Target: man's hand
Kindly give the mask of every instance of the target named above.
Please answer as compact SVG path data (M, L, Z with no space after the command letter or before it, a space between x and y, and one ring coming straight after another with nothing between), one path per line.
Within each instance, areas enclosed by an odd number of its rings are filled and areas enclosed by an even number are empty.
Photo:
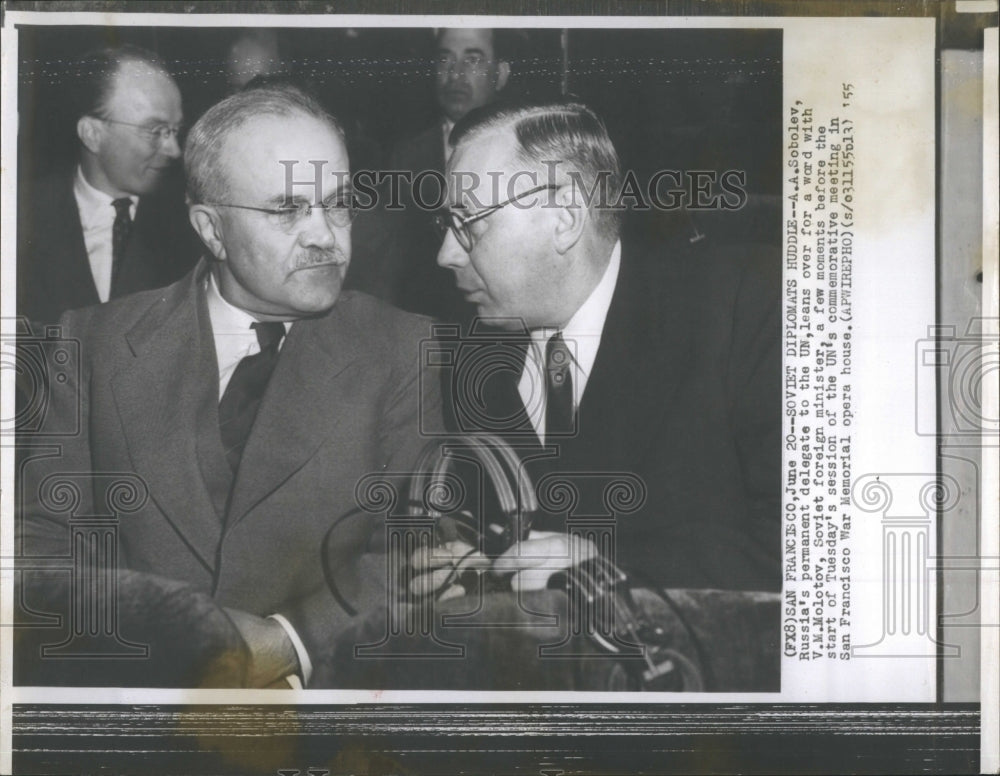
M225 611L250 649L251 661L249 668L248 687L261 688L272 686L286 688L290 687L285 678L297 673L300 669L295 649L283 627L275 620L260 617L240 610L227 608Z
M410 584L410 592L419 596L424 596L440 591L436 594L439 600L460 596L465 593L460 581L461 575L470 570L491 568L492 561L470 545L460 540L453 540L434 547L419 547L411 557L410 562L415 575Z
M419 548L411 558L411 564L416 574L410 584L410 591L418 595L426 595L437 591L440 600L462 595L464 591L459 578L466 570L487 569L498 575L509 574L512 591L522 591L544 589L553 575L597 556L597 548L588 540L558 532L532 531L527 540L515 544L495 560L486 557L465 542L458 540L444 543L440 546Z
M570 536L563 532L532 531L526 541L516 543L494 561L492 568L497 573L513 572L511 587L515 592L544 589L553 575L596 557L598 553L594 543L577 535Z

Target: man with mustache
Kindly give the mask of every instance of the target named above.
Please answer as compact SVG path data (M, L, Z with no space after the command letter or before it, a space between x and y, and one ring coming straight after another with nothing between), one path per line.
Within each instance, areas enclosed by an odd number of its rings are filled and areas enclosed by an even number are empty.
M356 507L355 486L367 473L409 470L422 447L417 425L440 417L440 397L431 380L419 380L419 352L427 323L358 292L340 292L351 255L352 196L343 129L309 96L292 86L265 86L234 94L208 110L192 129L185 151L190 219L208 255L179 283L63 316L64 336L81 340L82 380L53 405L48 421L62 429L79 396L82 434L61 437L62 457L25 464L25 514L20 534L27 555L66 555L71 525L37 494L50 470L95 473L94 487L83 492L76 513L101 514L105 497L96 483L104 472L137 474L149 489L145 504L119 524L119 558L126 569L182 582L222 607L248 647L250 659L245 685L255 687L309 683L313 661L325 655L365 599L377 605L384 574L359 569L377 520L336 521ZM346 607L332 595L321 552L341 594L348 590Z
M449 138L452 127L471 110L498 100L511 75L509 33L503 30L460 28L443 28L438 31L434 59L434 91L440 119L420 133L399 143L390 154L390 170L410 172L414 177L425 171L443 174L451 149ZM404 183L400 188L401 224L399 275L394 298L401 307L451 321L463 320L473 311L456 289L451 273L437 266L436 257L441 241L434 227L433 214L424 206L433 204L442 192L432 176L416 191Z

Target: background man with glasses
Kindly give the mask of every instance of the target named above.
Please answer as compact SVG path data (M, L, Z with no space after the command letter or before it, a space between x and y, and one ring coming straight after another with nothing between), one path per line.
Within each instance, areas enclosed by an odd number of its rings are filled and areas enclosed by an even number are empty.
M512 369L509 346L497 347L496 369L484 367L483 332L463 343L473 365L443 371L447 413L455 430L501 432L518 448L534 483L552 472L568 478L577 495L575 515L608 515L607 473L626 473L642 482L636 509L616 515L614 561L638 579L660 587L780 591L780 274L778 256L766 266L740 255L716 256L693 245L690 252L643 256L619 239L621 211L613 208L622 179L619 158L602 121L585 105L559 103L495 106L468 114L452 131L455 150L447 166L450 213L439 221L447 230L437 263L454 272L457 285L485 323L517 334L524 361ZM536 514L531 537L492 564L495 570L517 571L514 587L544 587L553 571L585 558L594 548L569 546L564 514ZM609 195L592 194L603 176Z
M165 285L181 277L197 260L198 242L186 218L178 166L183 116L180 90L162 62L152 53L129 45L92 52L77 63L78 77L73 94L78 106L79 161L75 168L23 184L18 211L18 313L37 323L53 323L67 310L104 302L129 293Z
M292 86L262 86L237 93L212 107L192 128L185 150L190 218L208 254L186 277L168 288L145 292L63 316L64 336L80 337L85 383L79 386L84 434L63 439L62 457L25 466L26 518L21 529L26 555L65 553L69 531L65 516L51 514L42 503L31 503L49 463L60 471L133 472L145 481L150 495L142 509L122 520L119 532L121 558L128 569L181 582L221 606L250 650L248 687L309 681L314 661L325 657L354 612L383 603L384 567L364 553L380 520L364 513L337 520L357 507L355 486L368 473L410 471L422 446L419 421L440 427L440 395L433 380L419 378L420 343L429 323L358 292L340 292L351 255L352 196L343 130L313 99ZM60 429L74 403L53 407L47 420ZM90 514L101 493L87 493L78 511ZM190 638L202 635L194 622Z

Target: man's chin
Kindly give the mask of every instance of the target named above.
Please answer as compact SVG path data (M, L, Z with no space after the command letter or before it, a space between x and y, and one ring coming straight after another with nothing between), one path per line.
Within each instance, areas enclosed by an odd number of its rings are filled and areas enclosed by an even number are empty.
M487 306L476 304L476 310L475 321L489 328L515 332L524 332L527 328L523 318L500 311Z
M141 180L136 182L134 193L139 195L150 194L159 188L167 177L171 167L160 167L158 168L148 168Z
M301 318L311 318L323 316L335 307L340 295L339 292L335 295L328 297L305 300L300 301L296 305L296 311Z
M322 265L295 273L296 280L300 284L292 302L295 310L305 317L311 317L323 315L335 306L341 295L343 288L343 268L331 265Z
M454 99L442 99L441 104L442 112L453 122L458 122L464 115L470 111L472 106L467 98L458 98Z

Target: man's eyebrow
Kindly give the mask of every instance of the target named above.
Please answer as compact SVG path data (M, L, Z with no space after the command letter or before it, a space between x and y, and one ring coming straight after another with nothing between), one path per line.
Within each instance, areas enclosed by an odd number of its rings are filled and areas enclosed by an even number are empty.
M292 203L296 205L303 204L315 204L310 198L300 193L292 195L287 195L281 194L275 195L268 199L265 204L280 207ZM322 201L325 204L345 198L353 195L353 187L349 184L341 188L335 188L332 193L327 195Z
M272 196L265 201L265 206L282 207L286 206L290 203L297 205L301 203L308 203L308 199L300 195L293 195L282 194Z
M335 189L333 193L327 196L322 202L326 204L351 197L353 194L353 186L347 185L339 189Z
M153 116L145 119L141 124L141 126L150 127L167 126L168 127L183 126L183 118L177 122L173 122L169 119L161 116Z
M486 52L480 48L477 47L473 48L467 48L462 51L463 55L476 54L486 57Z

